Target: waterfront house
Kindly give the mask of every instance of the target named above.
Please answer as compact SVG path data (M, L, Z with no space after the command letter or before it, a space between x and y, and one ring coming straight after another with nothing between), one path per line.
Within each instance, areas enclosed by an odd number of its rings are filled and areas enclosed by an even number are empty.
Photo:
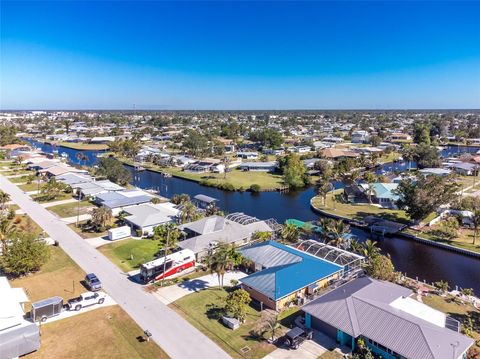
M94 201L97 205L102 206L112 211L113 216L117 216L121 212L126 209L130 207L139 205L149 203L153 197L153 196L146 192L138 189L133 189L131 190L115 191L97 194Z
M339 149L331 148L326 148L321 151L321 154L323 158L331 159L350 158L358 158L360 155L357 153L352 151Z
M269 172L273 172L276 170L277 166L278 165L276 161L268 161L266 162L245 162L243 163L239 166L241 170L246 171L258 171Z
M60 175L56 176L56 180L59 182L65 183L75 189L75 185L82 183L89 183L94 181L94 178L89 175L90 174L76 173L67 173Z
M254 232L273 232L272 228L264 221L261 221L253 217L247 216L241 213L233 213L226 217L216 216L218 215L208 217L192 222L180 225L178 228L184 233L186 239L179 242L179 247L183 249L191 249L195 254L197 260L201 260L208 252L212 250L221 243L234 244L238 246L244 245L250 241Z
M39 349L40 345L40 334L38 326L25 318L24 305L30 301L22 288L12 288L9 283L6 277L0 277L0 358L15 358L26 355Z
M291 302L301 300L316 290L325 286L342 275L344 267L297 249L272 241L266 241L246 247L240 248L241 254L253 263L251 269L255 272L241 279L241 287L249 293L252 299L273 310L281 310Z
M88 174L88 171L83 169L79 169L68 165L63 163L58 163L58 164L39 170L38 169L39 174L45 175L46 177L50 178L63 175L70 173L84 174Z
M452 163L449 163L444 166L452 170L458 174L466 176L470 176L475 174L478 168L478 165L472 163L464 162L456 162Z
M258 159L259 155L257 152L250 152L240 151L236 153L236 156L240 158L250 160L254 159Z
M0 149L1 150L5 151L7 155L7 158L15 158L22 155L24 153L29 152L31 151L31 147L27 145L23 144L9 144L7 145L1 146Z
M200 194L193 196L192 203L193 203L198 207L196 208L204 209L209 208L207 207L215 206L218 201L218 199L201 194Z
M369 185L364 183L359 185L359 186L363 191L368 200L370 191L372 202L379 205L384 208L397 209L396 202L399 198L399 195L395 194L395 190L396 190L399 184L397 183L373 183Z
M153 236L154 228L160 225L176 221L177 218L180 212L173 203L167 202L168 203L153 204L151 203L143 204L136 206L125 208L124 211L127 215L124 219L127 225L131 227L133 233L141 232L143 236Z
M427 175L432 175L444 177L449 175L453 172L452 171L448 169L436 168L423 168L425 169L420 169L419 172L424 175L429 176Z
M305 326L319 331L335 340L340 344L355 349L358 339L362 339L372 352L386 359L406 358L411 359L456 359L465 358L465 353L473 343L472 339L458 333L458 322L453 321L444 314L410 297L413 293L410 289L388 282L380 281L367 277L360 277L329 291L302 307L305 314Z

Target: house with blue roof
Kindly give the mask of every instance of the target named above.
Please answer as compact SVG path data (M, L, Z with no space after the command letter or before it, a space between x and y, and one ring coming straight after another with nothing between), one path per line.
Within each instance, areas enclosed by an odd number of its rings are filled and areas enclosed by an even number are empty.
M241 279L241 287L249 293L251 298L274 310L280 310L293 300L305 298L306 295L311 294L317 289L325 286L342 275L343 267L300 250L272 241L267 241L239 249L243 256L252 262L251 268L254 272L248 276Z
M397 183L373 183L371 184L360 184L360 186L363 190L368 199L369 192L370 192L373 203L377 204L384 208L397 209L396 202L399 198L399 195L395 193L395 191L399 184Z

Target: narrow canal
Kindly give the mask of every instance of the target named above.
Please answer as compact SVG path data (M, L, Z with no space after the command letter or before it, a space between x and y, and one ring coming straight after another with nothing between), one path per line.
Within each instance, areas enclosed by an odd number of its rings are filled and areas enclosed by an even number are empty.
M132 173L133 180L132 184L144 189L154 189L159 191L162 196L170 197L176 194L186 193L192 196L201 193L219 199L219 207L227 213L238 212L243 212L261 219L275 218L280 224L289 218L295 218L305 221L318 219L318 215L310 209L310 200L314 195L313 188L282 194L278 192L267 192L256 194L248 192L226 192L215 188L202 186L197 183L177 178L165 178L158 173L149 171L135 172L132 167L126 166ZM446 280L453 286L473 288L477 294L480 293L480 260L399 237L390 237L380 241L379 245L382 250L390 255L397 270L401 271L411 277L429 281ZM76 156L78 151L62 147L58 147L59 154L66 153L69 159L74 163L80 163ZM87 165L93 165L99 152L95 151L83 151L87 157ZM31 142L48 154L53 151L52 146L35 142ZM368 237L368 233L358 229L351 230L360 240L364 240ZM469 151L476 152L476 148L468 147ZM454 150L458 150L456 145Z

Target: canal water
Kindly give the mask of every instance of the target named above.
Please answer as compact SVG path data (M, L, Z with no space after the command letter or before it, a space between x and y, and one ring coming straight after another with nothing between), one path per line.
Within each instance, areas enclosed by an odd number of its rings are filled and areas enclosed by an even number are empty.
M202 186L195 182L177 178L166 178L155 172L150 171L136 172L131 166L126 166L132 173L133 180L132 184L144 189L153 189L159 191L162 196L170 197L176 194L186 193L192 196L201 193L218 199L220 208L227 213L243 212L261 219L275 218L280 224L289 218L296 218L304 221L315 220L320 217L310 209L310 200L314 195L314 188L282 194L278 192L266 192L255 194L248 192L229 192L210 187ZM477 294L480 293L480 260L399 237L389 237L379 241L379 246L384 252L389 254L397 270L401 271L411 277L429 281L447 280L453 286L473 288ZM71 162L78 163L75 150L59 147L58 153L66 152ZM88 156L87 165L93 165L100 151L82 151ZM352 232L362 240L368 239L368 233L353 227ZM53 149L50 145L35 143L35 145L50 154ZM398 163L390 166L397 166L402 164Z

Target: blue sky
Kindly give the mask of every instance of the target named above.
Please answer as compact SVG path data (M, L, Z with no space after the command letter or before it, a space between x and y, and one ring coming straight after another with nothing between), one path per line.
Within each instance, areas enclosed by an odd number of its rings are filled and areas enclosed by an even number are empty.
M138 108L151 109L376 109L409 108L480 108L480 2L347 1L327 2L224 2L58 1L49 2L1 1L1 83L0 104L2 109L124 109Z

